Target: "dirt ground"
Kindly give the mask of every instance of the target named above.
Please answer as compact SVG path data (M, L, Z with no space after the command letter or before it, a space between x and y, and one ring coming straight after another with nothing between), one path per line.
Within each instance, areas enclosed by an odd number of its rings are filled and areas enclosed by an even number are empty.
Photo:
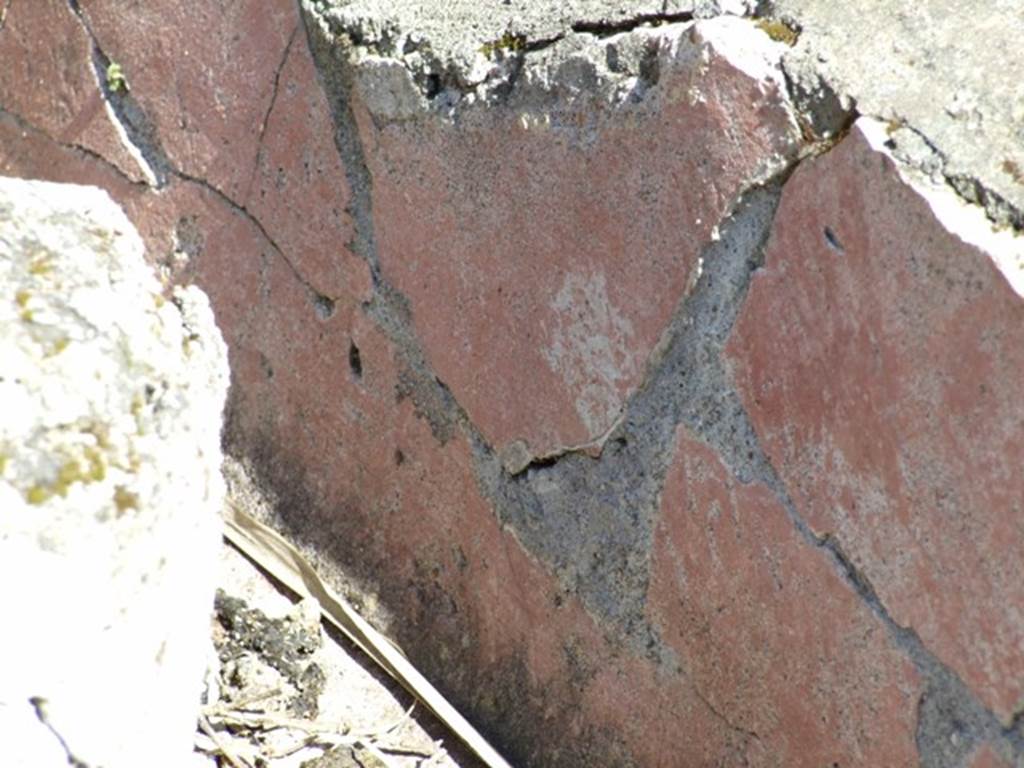
M482 765L447 729L343 636L322 624L317 606L294 602L242 554L225 541L220 558L221 575L211 631L215 648L206 680L206 695L196 739L196 766L292 768L477 768Z

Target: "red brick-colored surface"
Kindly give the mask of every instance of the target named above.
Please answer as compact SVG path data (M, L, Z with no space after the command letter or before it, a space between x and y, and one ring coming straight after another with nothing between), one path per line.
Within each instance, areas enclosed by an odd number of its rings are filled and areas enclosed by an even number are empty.
M316 526L320 542L334 542L324 555L344 563L350 576L379 580L381 601L397 617L390 630L428 674L493 732L517 764L567 765L618 764L637 758L643 765L712 764L723 755L742 755L749 739L732 731L709 710L683 678L661 675L649 663L611 645L574 597L564 594L552 574L525 553L511 532L503 530L477 487L469 445L456 431L442 444L409 398L394 402L405 365L390 344L360 313L342 309L318 327L308 322L287 327L289 317L310 314L306 297L284 269L271 273L268 290L281 314L265 313L266 333L254 328L255 349L245 351L235 375L247 382L245 399L237 404L232 431L268 451L255 457L278 488L308 506L292 513L300 539ZM349 344L360 349L361 377L349 370ZM310 396L330 390L334 398Z
M414 652L431 676L498 733L521 713L515 750L522 759L568 765L641 759L645 765L673 765L678 758L700 765L748 750L749 737L730 730L682 680L664 680L648 663L615 649L572 597L500 527L476 486L468 444L450 428L439 440L410 397L398 397L404 365L389 342L358 309L370 289L368 269L344 248L351 236L346 179L333 145L326 107L302 35L290 40L243 26L249 44L281 64L273 105L263 98L264 126L252 116L210 115L201 89L190 86L177 96L165 45L141 46L130 31L167 24L167 9L127 9L119 19L107 4L84 4L101 43L124 67L138 102L146 108L177 175L159 193L131 181L103 162L2 118L4 134L2 172L100 185L124 205L147 241L152 259L172 266L179 279L194 280L208 292L230 347L233 380L231 436L254 457L285 497L309 502L285 516L300 527L315 519L327 531L318 540L357 577L378 584L387 609L399 618L391 630ZM233 82L235 65L228 56L200 58L191 54L184 65L193 80ZM207 32L204 12L176 19L175 40L200 40ZM318 313L312 289L336 301L328 318ZM253 80L255 94L268 94L267 71ZM351 364L351 348L359 349L359 375ZM188 256L183 262L172 257L175 248Z
M274 94L275 79L289 41L301 27L295 2L252 0L231 3L191 2L126 3L121 0L82 0L80 5L106 55L121 65L131 92L152 125L152 132L171 162L185 174L202 179L237 201L245 199L252 180L264 122Z
M282 498L281 517L294 537L378 592L393 633L425 671L522 765L763 766L914 765L917 705L923 684L878 617L851 588L825 550L804 539L768 488L738 483L707 445L680 429L651 544L646 614L664 646L640 650L603 624L499 520L481 487L466 430L418 388L408 360L364 309L374 290L368 266L351 253L353 196L333 139L334 130L293 1L218 3L81 1L100 46L120 64L173 169L163 190L148 188L99 104L87 33L64 3L13 1L1 35L0 134L0 173L100 185L125 207L146 241L151 259L207 290L230 349L233 383L228 436L232 450L250 458ZM729 346L729 364L752 420L797 509L818 535L830 535L874 586L883 605L1005 719L1024 693L1021 643L1024 426L1018 391L1024 368L1022 304L983 254L949 234L888 161L855 131L830 154L806 162L787 183L768 253ZM372 184L372 212L383 275L408 298L409 332L477 429L498 451L524 440L534 455L599 439L642 378L669 319L696 276L696 258L735 196L772 156L793 151L793 129L775 86L712 45L686 69L663 71L661 99L613 110L594 105L553 115L554 125L502 108L470 114L458 129L439 121L377 124L355 103ZM996 751L977 751L973 768L1000 766Z
M640 384L652 351L695 276L697 257L736 195L756 173L794 150L798 133L775 84L748 73L702 37L700 24L694 31L671 26L660 46L692 47L695 54L678 65L665 64L657 93L638 105L612 108L588 101L550 114L535 115L510 108L486 109L463 117L457 126L441 120L361 125L374 181L373 202L380 259L384 273L409 300L415 325L432 366L492 445L504 453L519 441L532 457L598 441L615 422L628 395Z
M790 766L856 765L917 766L915 741L916 705L921 690L916 672L821 549L803 540L772 493L760 484L743 485L734 480L713 451L680 426L673 460L662 495L661 515L656 529L648 610L668 645L677 651L683 673L716 711L724 713L735 726L756 734L761 757L751 764Z
M931 651L959 674L1001 717L1009 719L1024 694L1024 645L1020 643L1024 598L1024 419L1020 384L1024 379L1024 304L986 255L948 231L921 196L899 176L891 161L856 129L832 152L803 164L786 185L762 272L756 275L729 347L737 385L763 444L801 513L819 535L833 536L872 585L898 625L912 627Z
M1007 761L989 745L984 745L971 755L967 768L1013 768L1013 764Z
M0 109L15 113L60 144L79 147L104 158L134 180L143 180L141 169L121 144L115 125L108 116L92 65L92 44L87 32L63 0L39 0L39 2L14 2L3 5L6 12L0 38Z

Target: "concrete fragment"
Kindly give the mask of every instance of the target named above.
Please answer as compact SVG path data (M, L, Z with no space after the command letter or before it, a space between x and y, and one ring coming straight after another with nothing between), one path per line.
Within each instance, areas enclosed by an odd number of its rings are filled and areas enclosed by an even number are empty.
M15 764L179 765L188 759L207 652L223 486L220 471L220 424L228 376L224 346L204 295L196 288L177 289L169 302L142 257L142 244L132 225L102 191L91 188L4 179L0 181L0 358L0 497L6 520L0 531L0 576L6 586L1 610L10 623L0 667L0 717Z
M1024 96L1019 72L1024 66L1024 58L1017 34L1024 26L1024 6L1014 0L962 6L942 0L899 0L881 7L871 2L836 3L825 0L774 0L770 13L777 18L790 19L800 31L799 40L789 60L800 70L808 63L836 92L855 100L860 114L909 125L925 136L942 158L944 174L967 199L981 204L993 221L1020 229L1024 224Z
M483 4L464 0L438 5L413 0L340 2L336 0L302 0L305 9L327 33L349 41L361 69L368 62L370 71L379 68L384 61L399 62L408 71L408 80L429 99L441 96L443 101L460 100L473 90L477 99L497 95L519 69L515 62L525 51L538 50L577 33L606 34L673 21L691 20L694 4L683 0L631 0L625 3L606 0L577 0Z
M911 629L1007 723L1024 695L1024 652L1019 641L1024 618L1017 606L1024 604L1024 486L1018 469L1024 461L1024 414L1017 385L1024 379L1024 248L1016 236L994 231L979 210L971 210L955 194L904 174L887 153L884 126L864 119L835 150L800 167L786 186L763 270L756 277L728 348L739 390L766 451L799 511L819 536L834 540L868 581L897 624Z

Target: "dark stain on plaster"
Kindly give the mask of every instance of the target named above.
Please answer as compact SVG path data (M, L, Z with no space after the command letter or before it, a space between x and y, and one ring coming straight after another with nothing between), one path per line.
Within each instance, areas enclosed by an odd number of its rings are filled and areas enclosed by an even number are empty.
M380 600L406 619L395 622L392 636L416 666L460 712L471 713L475 727L514 765L535 768L577 768L584 765L634 768L638 766L617 729L578 722L584 695L593 676L571 646L560 661L565 672L541 683L531 671L524 652L516 652L496 660L483 658L479 647L462 643L467 619L461 617L462 605L439 580L438 558L423 554L400 583L380 581ZM273 522L305 555L324 579L359 609L368 584L377 584L382 567L395 572L392 555L373 531L373 513L362 499L332 503L313 490L317 485L302 462L294 458L290 447L275 439L269 413L265 425L240 426L250 418L243 392L233 387L230 391L225 424L226 452L245 458L267 499L273 499ZM464 553L452 552L452 566L462 573L470 564ZM376 616L360 611L376 624ZM570 738L574 725L581 730Z
M187 256L191 260L195 260L202 254L205 240L203 232L195 215L181 215L175 225L174 232L174 242L176 249Z
M334 314L336 310L336 301L322 294L314 294L312 297L314 312L318 320L323 321L329 320Z

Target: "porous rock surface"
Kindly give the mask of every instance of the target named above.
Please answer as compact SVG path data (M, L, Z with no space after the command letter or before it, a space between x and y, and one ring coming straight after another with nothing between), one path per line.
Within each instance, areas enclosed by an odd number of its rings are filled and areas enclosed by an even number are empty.
M339 581L338 565L380 596L371 613L516 765L1006 766L1024 762L1019 716L1024 686L1021 506L1024 447L1021 193L1018 5L866 2L417 2L241 0L232 4L82 0L45 23L76 24L88 47L32 44L43 10L16 0L8 6L0 43L31 53L40 72L64 72L65 104L86 105L98 90L110 109L43 110L20 69L0 71L0 171L99 184L125 206L158 263L208 292L232 360L228 445L279 499L276 523ZM113 91L96 61L120 63L128 86ZM107 135L123 136L131 151L104 149Z
M165 298L132 225L104 191L95 188L2 178L0 182L0 412L0 575L5 585L0 603L5 629L0 671L0 729L5 735L5 761L12 765L182 765L190 756L199 693L209 654L209 627L224 486L220 473L220 430L228 377L226 351L205 297L197 287L175 289L172 301Z

